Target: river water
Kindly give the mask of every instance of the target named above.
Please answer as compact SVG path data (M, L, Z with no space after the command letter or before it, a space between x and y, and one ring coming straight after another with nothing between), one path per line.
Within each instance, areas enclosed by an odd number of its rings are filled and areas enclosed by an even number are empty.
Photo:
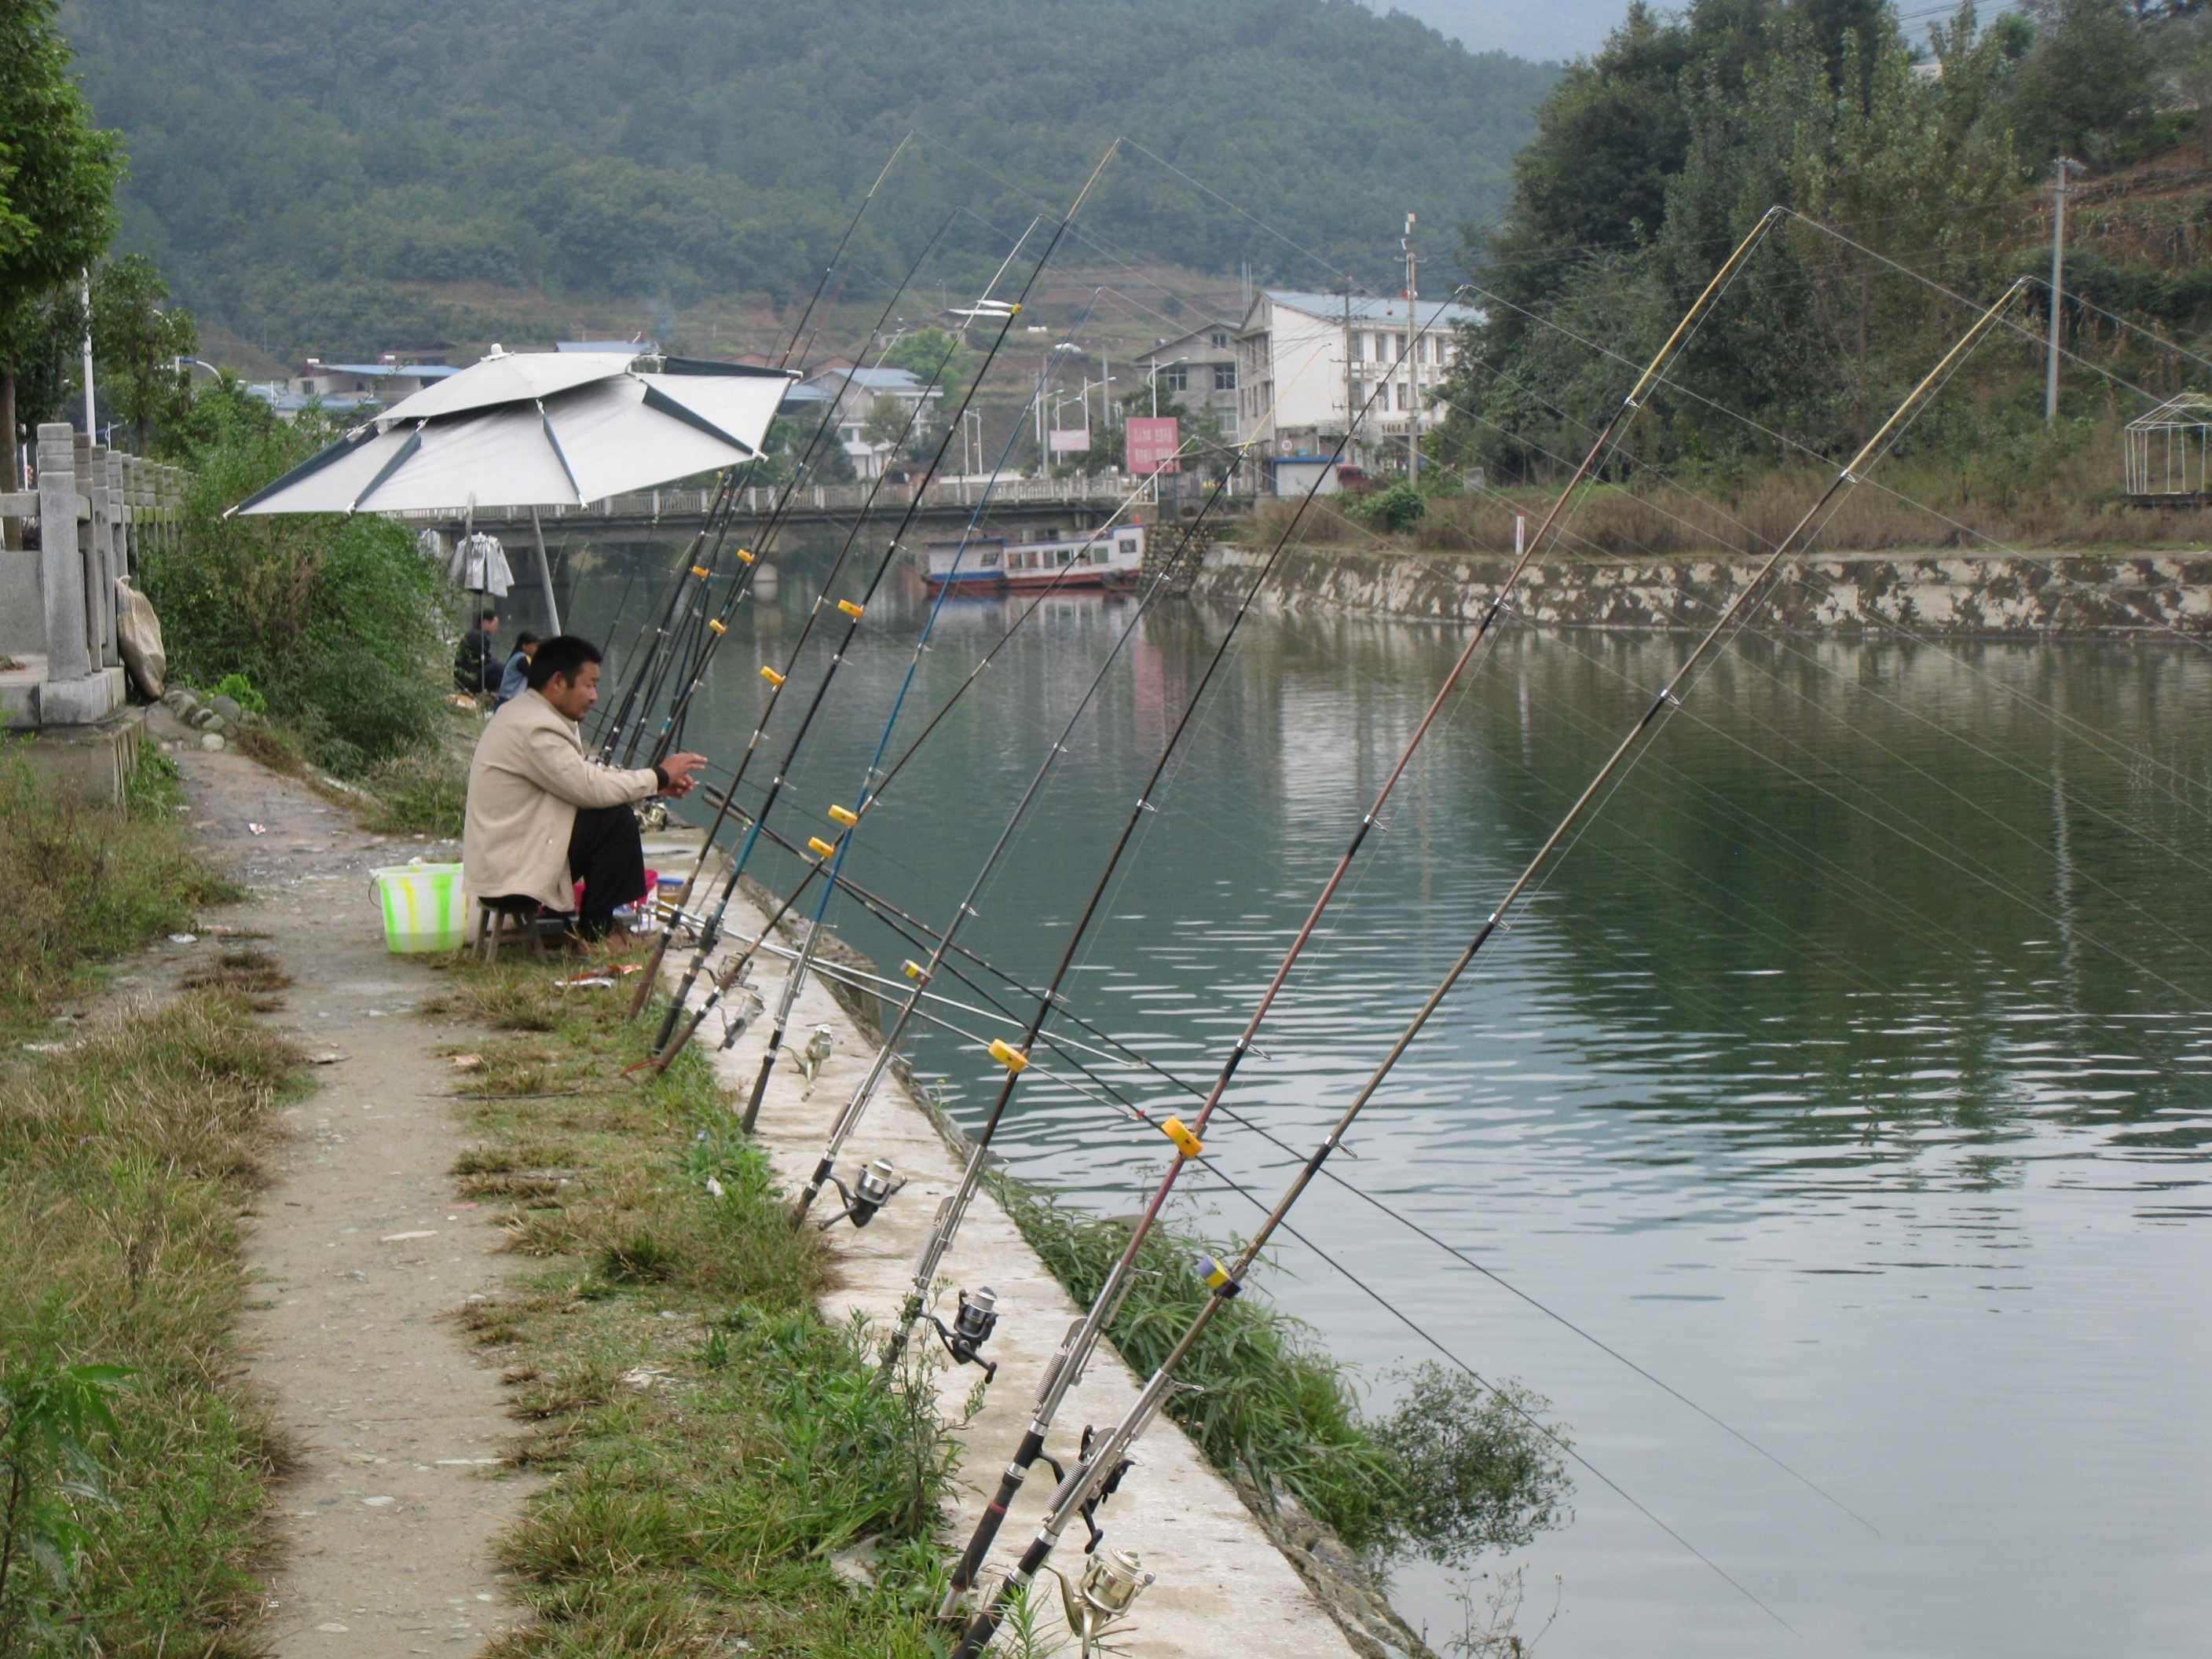
M1504 1563L1526 1569L1520 1628L1551 1655L2041 1655L2199 1653L2212 1611L2212 1413L2207 1413L2212 1109L2212 652L2190 647L1847 644L1743 637L1722 656L1397 1069L1333 1166L1364 1194L1435 1233L1720 1416L1867 1518L1867 1528L1607 1354L1345 1188L1318 1185L1292 1218L1303 1233L1388 1298L1370 1298L1305 1245L1285 1241L1264 1285L1389 1401L1394 1370L1434 1356L1400 1313L1477 1369L1536 1388L1618 1492L1577 1468L1575 1520ZM1074 1011L1185 1078L1207 1081L1462 641L1457 629L1331 617L1255 615L1209 695L1073 978ZM1271 1200L1683 653L1688 640L1504 630L1418 757L1227 1101L1283 1143L1218 1121L1208 1152ZM892 787L857 837L847 873L935 926L945 922L1031 773L1134 611L1127 599L1052 599ZM998 965L1041 983L1228 614L1176 601L1141 619L963 936ZM778 811L796 839L855 796L927 605L904 572L876 600ZM1030 1077L997 1145L1017 1171L1121 1213L1161 1170L1165 1143L1062 1077ZM727 640L690 744L733 759L817 590L800 559ZM1005 601L949 604L891 746L898 753L1016 613ZM624 636L675 553L665 545L608 550L576 580L572 623L603 633L632 575ZM962 1038L929 1030L911 1048L958 1112L976 1113L1000 1073ZM1452 1576L1416 1562L1399 1570L1400 1603L1440 1642L1460 1629ZM1183 1182L1193 1219L1249 1231L1259 1212L1204 1177ZM915 951L843 900L829 918L851 944L890 964ZM1795 1627L1794 1638L1638 1511L1623 1491L1668 1522ZM783 740L824 667L813 645L771 730ZM1188 1098L1125 1072L1119 1085L1156 1109Z

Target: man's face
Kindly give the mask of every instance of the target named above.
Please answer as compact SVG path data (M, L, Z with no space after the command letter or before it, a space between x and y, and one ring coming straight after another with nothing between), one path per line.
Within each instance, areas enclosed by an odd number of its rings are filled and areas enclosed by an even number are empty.
M544 696L567 720L580 722L598 701L601 665L594 662L582 665L573 677L556 674L543 687Z

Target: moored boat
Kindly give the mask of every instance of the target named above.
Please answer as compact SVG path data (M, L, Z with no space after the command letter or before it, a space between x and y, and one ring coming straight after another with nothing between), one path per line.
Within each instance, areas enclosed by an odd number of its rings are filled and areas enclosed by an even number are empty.
M1050 586L1058 591L1133 586L1142 566L1146 527L1139 523L1031 540L1012 541L1001 538L930 543L926 547L925 580L933 588L951 587L955 592L984 593Z

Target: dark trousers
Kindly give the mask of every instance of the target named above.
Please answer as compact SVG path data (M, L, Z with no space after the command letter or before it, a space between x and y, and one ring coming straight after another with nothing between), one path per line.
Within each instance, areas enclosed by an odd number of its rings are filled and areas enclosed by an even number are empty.
M585 939L598 939L611 932L613 910L643 897L647 889L641 837L635 816L628 805L578 810L568 847L568 863L572 876L585 884L576 930Z

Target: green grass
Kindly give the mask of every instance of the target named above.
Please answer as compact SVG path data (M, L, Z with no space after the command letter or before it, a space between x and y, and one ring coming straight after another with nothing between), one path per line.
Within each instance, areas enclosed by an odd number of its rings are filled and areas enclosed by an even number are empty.
M657 1022L621 1023L627 989L558 991L542 963L451 966L425 1012L489 1027L494 1036L467 1048L481 1063L455 1073L475 1141L455 1169L464 1193L502 1206L498 1223L533 1270L510 1292L470 1306L465 1322L503 1366L514 1415L529 1428L516 1457L554 1479L501 1549L537 1619L493 1649L495 1659L728 1654L743 1650L824 1659L936 1652L927 1615L942 1578L935 1520L952 1466L953 1449L916 1374L880 1379L861 1331L825 1321L814 1308L829 1268L818 1232L793 1230L763 1155L744 1139L703 1055L688 1054L668 1074L634 1085L618 1079ZM857 1584L832 1562L854 1551L866 1556L874 1583Z
M273 1109L296 1085L296 1051L259 1029L238 996L213 990L188 992L165 1008L106 1018L67 1053L19 1058L0 1068L0 1372L21 1374L41 1363L122 1364L135 1372L114 1402L118 1427L88 1447L103 1474L108 1501L67 1500L91 1539L68 1589L19 1569L0 1589L0 1601L47 1629L40 1639L19 1620L14 1652L246 1658L261 1646L246 1631L260 1594L256 1569L270 1552L265 1506L290 1450L260 1399L242 1382L232 1331L244 1294L240 1218L258 1185Z
M0 914L0 1037L25 1032L83 993L94 967L159 934L190 927L200 907L235 898L237 893L193 849L180 808L185 803L173 764L151 748L143 750L125 809L89 805L50 787L12 746L0 739L0 890L9 896Z

